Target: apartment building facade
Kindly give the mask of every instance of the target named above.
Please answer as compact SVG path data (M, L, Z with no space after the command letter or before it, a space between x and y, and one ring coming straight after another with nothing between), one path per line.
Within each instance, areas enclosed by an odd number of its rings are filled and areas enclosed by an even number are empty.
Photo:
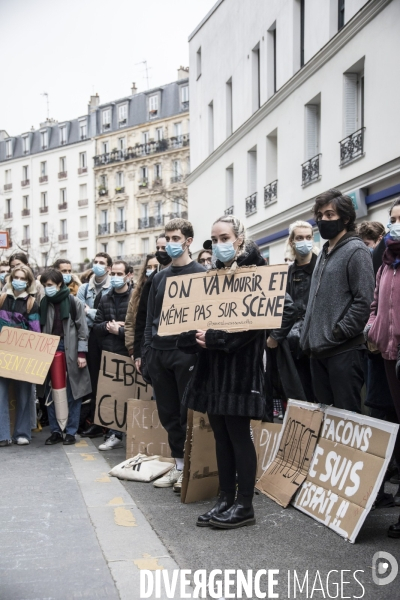
M249 236L258 243L265 257L272 263L282 263L289 224L300 218L313 223L311 211L315 196L333 186L351 195L356 206L358 219L377 220L387 224L389 204L400 194L400 156L398 138L400 119L397 102L400 84L396 76L400 42L396 25L400 19L400 3L394 0L270 0L253 0L251 12L241 0L219 0L189 38L190 56L191 156L192 171L188 178L189 216L197 225L194 251L200 250L202 240L208 238L211 221L223 213L238 215L245 223Z

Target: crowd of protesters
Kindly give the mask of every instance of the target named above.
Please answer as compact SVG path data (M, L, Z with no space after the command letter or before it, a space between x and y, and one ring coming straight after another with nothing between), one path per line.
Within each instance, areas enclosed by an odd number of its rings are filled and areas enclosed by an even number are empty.
M40 398L42 422L51 428L45 445L76 443L76 433L88 438L105 437L99 449L106 452L123 444L122 433L104 429L94 423L98 377L103 349L132 359L137 370L152 385L161 423L166 430L175 467L154 482L154 487L182 491L187 409L207 413L215 437L220 489L216 506L198 518L197 525L228 529L254 524L253 498L257 461L250 425L251 419L274 421L274 401L279 400L284 411L289 398L328 405L396 423L400 423L400 275L396 276L400 261L400 198L390 206L388 226L375 222L357 223L352 200L335 189L316 197L313 216L324 244L320 250L314 239L313 226L305 220L290 224L284 259L290 264L281 327L273 330L256 330L233 333L211 329L190 331L174 336L157 335L167 278L219 269L233 271L238 267L266 265L257 245L248 238L242 221L231 215L216 219L196 261L192 260L193 225L185 219L172 219L157 239L154 254L148 254L135 284L131 265L120 259L113 260L103 251L95 256L90 270L77 276L67 258L60 258L36 280L24 253L16 253L0 265L0 328L7 326L56 335L60 338L58 349L65 361L68 419L63 430L56 417L49 377L42 387L0 377L0 447L30 444L35 398ZM384 481L400 484L400 434ZM383 484L374 506L400 506L400 487L395 496L385 493ZM16 401L15 427L11 435L8 399L12 382ZM400 538L400 522L389 528L388 536Z

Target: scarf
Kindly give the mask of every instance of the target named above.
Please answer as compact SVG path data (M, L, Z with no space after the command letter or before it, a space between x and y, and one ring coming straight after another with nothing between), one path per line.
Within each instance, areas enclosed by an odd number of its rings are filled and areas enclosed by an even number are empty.
M52 297L44 296L40 304L40 323L42 326L46 325L48 308L50 304L60 304L60 312L61 320L68 318L70 313L70 299L69 301L70 291L69 289L64 283L60 290Z
M391 266L395 270L400 263L400 241L396 241L391 239L389 233L385 237L386 250L385 251L382 258L384 264Z

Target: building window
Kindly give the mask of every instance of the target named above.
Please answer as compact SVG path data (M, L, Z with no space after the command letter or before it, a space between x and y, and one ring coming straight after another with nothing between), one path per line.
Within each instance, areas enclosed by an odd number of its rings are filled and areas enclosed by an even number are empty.
M41 228L42 238L47 238L48 236L48 223L46 222L42 223L41 224Z
M109 142L102 142L102 148L103 154L107 154L109 151Z
M23 228L23 240L25 243L26 244L30 238L30 226L28 225L24 225Z
M66 188L62 188L61 190L60 188L60 204L62 205L66 204L67 200L67 192Z
M30 149L30 143L29 136L26 136L22 138L23 144L23 153L25 154L29 153Z
M29 180L29 166L27 165L22 167L22 180L25 182Z
M123 137L118 139L118 149L122 151L125 149L125 138Z
M201 47L200 47L197 52L196 55L196 74L198 80L202 73L202 54Z
M23 210L29 210L29 196L23 196Z
M47 161L44 161L40 163L40 169L41 177L45 177L47 174Z
M278 130L274 129L266 138L266 185L264 189L264 205L266 206L277 199L277 169L278 147Z
M101 213L101 220L103 224L107 224L108 222L108 210L102 210Z
M123 104L125 105L120 105L118 108L118 118L119 126L123 126L126 125L127 121L127 104Z
M118 241L117 244L117 256L121 258L124 256L124 248L125 242L123 241Z
M149 252L149 238L142 238L142 253L144 254L148 254Z
M60 127L59 131L60 139L60 144L62 145L66 144L67 140L67 136L66 135L67 131L65 125L64 127Z
M186 110L187 109L189 108L189 86L187 85L182 87L181 88L181 103L182 109Z
M107 253L108 247L108 243L103 243L101 244L102 250L102 252Z
M180 160L177 160L173 161L173 178L175 181L179 181L181 178L182 173L181 168L181 162Z
M248 151L248 194L251 195L257 191L257 147L254 147L252 150Z
M259 42L252 51L252 111L254 112L260 108L260 46Z
M345 0L338 0L338 30L339 30L344 27L345 23Z
M102 125L103 131L108 130L110 129L111 125L111 110L109 109L105 109L107 110L103 110L102 115Z
M142 184L147 183L148 179L148 168L146 167L141 167L140 170L140 180L139 185Z
M6 199L6 214L8 215L12 215L12 199Z
M66 157L60 157L59 162L59 169L60 173L66 173L67 169L66 161Z
M147 132L142 132L142 142L143 144L147 144L149 141L149 131L145 131Z
M6 171L5 169L5 184L8 185L11 183L11 169L7 169Z
M47 192L42 192L41 195L41 208L46 208L48 207L47 198Z
M155 118L158 114L158 95L154 95L149 97L149 112L150 118Z
M79 222L80 220L79 227L79 231L82 232L86 232L88 231L87 216L81 216Z
M316 104L309 104L305 106L306 114L306 160L311 159L319 153L319 144L320 116L319 106Z
M41 133L40 131L41 139L41 146L42 150L47 149L48 145L48 135L47 131L42 131Z
M225 203L226 207L225 214L233 214L234 200L234 169L233 164L226 169L226 201Z
M233 130L233 112L232 81L232 77L226 82L226 136L228 137L232 134Z
M157 141L161 141L163 138L163 128L161 127L157 128L156 129L156 139Z
M60 234L63 236L67 234L67 221L66 219L62 219L61 221L60 219Z
M124 173L122 172L117 172L116 177L116 181L117 189L119 189L123 187L124 185Z
M85 200L88 198L87 191L87 184L83 184L79 185L79 199L81 200Z
M81 263L85 262L85 261L88 257L88 252L86 247L82 247L84 248L80 248L80 261Z
M267 44L267 92L268 98L272 96L276 91L277 89L277 67L276 44L276 22L268 29Z
M213 102L212 100L208 106L208 146L209 154L211 154L214 150L214 111Z
M160 163L154 165L154 177L157 181L158 180L162 178L162 167Z
M359 73L344 73L344 137L348 136L364 126L364 73L363 71Z
M176 123L174 123L174 136L178 138L182 136L182 123L180 122Z
M6 143L6 158L11 158L12 156L12 140L7 140Z
M79 164L80 168L85 168L87 167L87 163L86 152L83 152L79 153Z

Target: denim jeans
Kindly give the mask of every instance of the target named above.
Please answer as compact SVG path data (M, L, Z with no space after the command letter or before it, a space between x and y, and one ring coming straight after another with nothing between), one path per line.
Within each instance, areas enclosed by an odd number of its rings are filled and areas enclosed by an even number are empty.
M0 441L11 439L10 430L9 399L9 394L8 389L11 382L14 386L16 402L16 412L14 432L12 437L14 440L19 437L23 437L31 441L31 413L32 391L32 384L28 382L13 380L6 378L0 377Z
M68 411L69 411L67 424L65 430L65 434L76 435L79 425L81 406L82 401L81 398L75 400L73 396L68 375L67 373L67 391ZM50 429L52 433L56 432L63 433L57 421L54 404L53 402L47 407ZM50 392L49 400L51 403L52 397Z

